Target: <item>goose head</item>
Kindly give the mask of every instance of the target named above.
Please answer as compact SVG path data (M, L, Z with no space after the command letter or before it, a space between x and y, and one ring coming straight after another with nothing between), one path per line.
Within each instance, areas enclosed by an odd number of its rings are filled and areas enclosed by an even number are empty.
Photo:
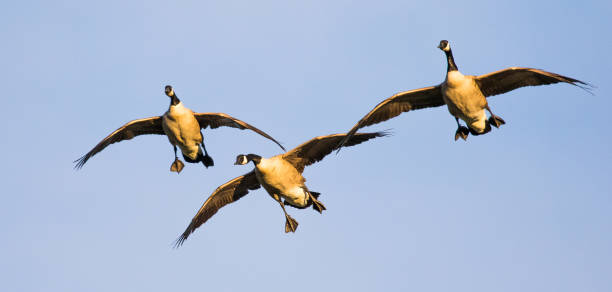
M172 86L168 85L166 85L165 88L165 94L169 97L173 97L175 94L173 89Z
M180 101L176 95L172 87L173 86L167 85L165 87L165 93L169 98L170 96L171 102L170 101L171 107L180 103Z
M438 46L437 47L443 51L448 52L450 49L450 45L448 41L446 40L441 40Z
M254 154L243 155L245 154L241 154L236 157L236 163L235 161L234 165L244 165L250 162L251 161L253 161L254 164L258 164L261 161L262 157Z

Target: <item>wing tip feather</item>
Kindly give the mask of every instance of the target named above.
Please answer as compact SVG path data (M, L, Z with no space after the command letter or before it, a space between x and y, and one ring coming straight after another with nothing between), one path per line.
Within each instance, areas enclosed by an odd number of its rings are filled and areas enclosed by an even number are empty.
M184 233L176 239L173 243L173 249L177 249L181 247L184 243L187 238L188 238L189 234L186 234Z
M84 165L88 159L87 159L86 155L83 156L73 161L75 164L73 168L73 169L78 170L80 170Z
M393 136L394 132L390 129L386 129L384 130L375 132L357 133L351 135L347 134L343 134L346 136L337 144L336 156L345 145L348 146L346 147L355 145L357 144L347 145L348 144L346 143L350 141L350 139L357 137L366 135L367 136L372 136L364 140L357 143L358 144L374 138L382 137Z
M587 92L593 96L596 95L592 92L598 87L594 85L589 83L574 79L574 81L569 83L571 84L578 87L583 90Z

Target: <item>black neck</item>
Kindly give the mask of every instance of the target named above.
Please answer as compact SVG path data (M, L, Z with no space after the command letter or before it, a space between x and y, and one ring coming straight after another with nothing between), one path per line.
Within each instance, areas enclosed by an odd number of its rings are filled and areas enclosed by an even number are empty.
M450 47L448 51L444 51L446 55L447 59L447 72L454 71L458 71L458 69L454 61L454 59L452 53L452 49L451 51Z
M261 162L262 157L258 155L254 154L248 154L247 157L248 161L252 161L255 165L259 164L260 160Z
M180 101L178 97L174 94L173 95L169 97L171 98L170 105L173 106L174 106L181 102Z

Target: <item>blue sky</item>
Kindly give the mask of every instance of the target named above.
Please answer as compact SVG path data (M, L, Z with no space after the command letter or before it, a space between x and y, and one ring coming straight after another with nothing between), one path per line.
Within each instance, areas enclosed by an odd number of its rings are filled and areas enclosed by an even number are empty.
M4 291L109 291L113 290L308 291L318 290L397 291L612 291L612 165L611 103L608 70L612 64L609 53L612 4L608 1L429 1L423 4L404 1L198 1L105 1L86 3L79 1L16 1L4 4L0 16L0 34L3 40L0 76L3 85L2 196L0 228L0 288ZM490 107L508 123L487 135L454 142L455 122L444 107L413 112L364 130L393 129L394 135L344 150L306 169L307 186L318 193L328 209L322 216L310 210L288 210L300 224L296 234L285 234L282 210L262 189L221 210L177 250L170 248L202 203L216 187L252 168L232 165L237 153L279 154L277 146L255 134L231 129L204 131L207 147L217 164L212 168L189 164L180 175L167 171L173 159L172 148L164 137L141 137L111 146L90 160L81 171L73 171L73 162L106 135L129 120L163 114L169 103L162 86L170 83L187 106L198 112L225 112L259 127L291 148L315 136L344 132L381 100L397 92L437 84L443 80L446 66L442 52L435 47L442 38L450 40L458 67L465 74L482 74L510 66L536 67L596 84L595 96L567 84L521 89L489 99Z

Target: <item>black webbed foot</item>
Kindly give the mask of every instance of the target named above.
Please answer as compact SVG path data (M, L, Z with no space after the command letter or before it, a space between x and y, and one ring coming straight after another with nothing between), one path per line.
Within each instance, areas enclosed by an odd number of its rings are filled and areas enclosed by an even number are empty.
M170 171L173 172L177 172L177 174L181 172L184 167L184 163L177 158L176 158L174 162L171 164Z
M500 126L505 124L505 122L501 117L494 115L492 115L489 119L489 123L494 126L494 127L499 128Z
M211 167L209 166L214 166L214 162L212 158L212 157L207 154L205 154L201 159L202 162L206 168Z
M285 229L285 233L293 232L293 234L296 230L298 226L298 222L290 216L288 215L286 215L286 222Z
M320 193L316 192L308 192L310 196L310 201L311 199L313 209L319 212L320 213L322 213L322 211L326 210L326 207L319 201L318 200L319 195L320 197Z
M313 199L313 201L312 205L313 209L320 213L322 213L323 210L326 210L326 207L319 201L315 199Z
M455 141L456 141L460 138L462 138L464 140L466 140L470 132L468 128L463 126L459 126L455 134Z

